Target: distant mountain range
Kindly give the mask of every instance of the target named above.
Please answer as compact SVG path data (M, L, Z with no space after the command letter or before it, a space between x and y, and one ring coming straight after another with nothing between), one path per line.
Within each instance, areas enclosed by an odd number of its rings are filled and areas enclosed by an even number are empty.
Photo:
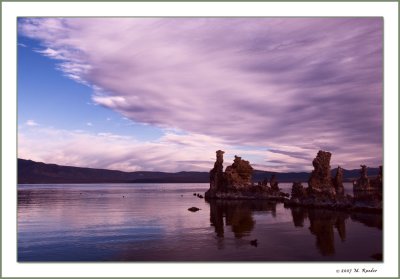
M128 172L113 170L78 167L64 166L53 164L49 164L22 159L18 159L18 184L41 184L64 183L209 183L209 172L204 172L184 171L175 173L146 171ZM310 174L309 172L293 172L283 173L255 170L253 176L253 181L256 182L268 179L274 174L279 182L308 181ZM353 170L344 170L344 178L347 182L359 178L359 169ZM368 168L368 176L373 177L378 174L378 168ZM332 169L333 177L337 169Z

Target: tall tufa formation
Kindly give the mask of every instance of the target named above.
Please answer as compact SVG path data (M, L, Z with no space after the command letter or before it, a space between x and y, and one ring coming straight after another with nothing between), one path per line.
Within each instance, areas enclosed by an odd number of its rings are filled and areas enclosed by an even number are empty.
M276 179L275 173L274 175L273 173L270 179L270 183L271 189L273 192L279 192L280 190L279 186L278 185L278 181Z
M361 164L360 178L354 183L353 192L353 197L344 193L343 180L343 170L339 165L335 177L331 179L331 170L330 166L331 152L319 151L316 157L313 161L314 170L312 172L308 182L308 188L306 189L298 182L293 183L290 200L284 200L285 205L320 207L334 209L352 209L381 212L382 208L382 168L380 167L379 175L374 179L370 180L367 175L367 167ZM338 233L343 234L343 230Z
M361 168L360 173L360 177L355 183L353 186L353 190L356 191L366 191L371 190L370 180L369 179L367 173L367 166L365 165L360 165Z
M375 189L376 190L382 191L383 185L383 171L382 166L379 166L379 171L378 175L375 179L371 180L371 187Z
M331 171L330 164L331 154L330 152L322 151L320 150L315 158L312 163L314 168L309 179L308 184L308 194L315 196L322 196L330 198L335 198L336 193L331 176Z
M338 166L336 174L334 178L333 179L333 184L337 195L339 196L343 196L344 194L343 177L343 168L342 168L339 166Z
M306 189L303 186L300 182L294 182L292 186L291 194L291 198L293 199L297 199L299 200L304 199L307 195Z
M223 157L224 151L219 150L217 151L216 152L216 162L214 163L214 167L210 172L210 190L215 191L222 190L224 183L223 162Z
M380 171L378 175L375 179L369 179L367 173L367 165L361 165L360 177L353 185L353 194L355 202L363 206L367 206L371 208L382 208L382 169L380 166Z

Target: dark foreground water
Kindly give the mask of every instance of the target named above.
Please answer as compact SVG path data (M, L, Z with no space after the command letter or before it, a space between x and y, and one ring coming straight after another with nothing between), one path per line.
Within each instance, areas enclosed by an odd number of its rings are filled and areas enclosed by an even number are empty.
M208 184L105 184L95 185L84 184L80 185L18 185L18 262L39 261L208 261L371 261L382 260L382 214L349 213L318 209L286 209L282 203L238 201L218 201L208 202L193 195L193 193L203 193L208 189ZM199 207L201 211L191 212L187 209L193 206ZM279 184L289 190L290 184ZM252 246L251 241L256 239L258 244Z

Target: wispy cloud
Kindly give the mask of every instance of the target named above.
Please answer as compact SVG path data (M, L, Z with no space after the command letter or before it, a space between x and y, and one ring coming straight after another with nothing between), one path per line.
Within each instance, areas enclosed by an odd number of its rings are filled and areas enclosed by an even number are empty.
M62 51L58 51L51 48L45 48L47 49L39 50L33 50L36 52L48 57L61 60L65 60L66 58L62 55Z
M46 162L75 166L81 166L129 171L167 171L171 172L184 171L209 171L213 166L215 159L215 151L219 149L225 150L225 167L233 163L234 155L238 155L251 162L254 167L261 170L278 171L308 171L312 169L312 160L318 150L304 150L307 155L303 158L298 158L289 154L282 154L274 150L261 150L257 147L249 148L230 145L230 143L215 137L199 134L184 134L179 132L167 131L161 139L156 141L143 141L131 136L124 136L108 132L92 133L81 130L69 131L46 127L37 127L35 130L19 128L18 157ZM346 168L358 167L360 162L365 163L370 166L376 166L376 156L360 157L356 154L365 147L361 146L355 149L350 148L345 152L354 155L350 160L342 155L334 154L332 160L332 166L340 165ZM46 148L37 148L37 146L46 146ZM279 148L286 149L285 145Z
M95 103L116 111L136 122L146 123L164 128L176 128L192 135L206 135L220 140L230 146L262 146L272 149L266 153L265 164L271 164L278 168L287 168L286 164L304 167L309 158L319 149L329 150L356 168L360 160L365 160L374 165L381 164L382 157L382 18L202 18L136 19L28 18L19 22L19 30L27 36L41 40L44 47L42 54L60 61L59 69L72 79L94 87L92 99ZM290 147L297 147L297 151L288 151Z
M35 126L39 126L39 125L36 121L32 120L27 120L25 124L28 126L32 126L30 127Z
M18 43L17 45L21 47L26 47L28 46L22 43Z
M86 125L88 126L92 126L94 125L90 122L87 122Z
M119 135L107 132L97 133L91 133L83 131L69 131L43 127L33 130L19 130L18 154L19 158L28 158L34 160L76 166L83 166L131 171L140 170L176 171L189 170L198 170L207 171L212 167L215 160L215 150L226 148L226 165L232 162L235 154L239 154L246 158L257 150L249 150L244 152L218 139L203 135L181 135L168 133L159 141L141 141L133 137ZM36 146L46 146L46 148L36 148Z

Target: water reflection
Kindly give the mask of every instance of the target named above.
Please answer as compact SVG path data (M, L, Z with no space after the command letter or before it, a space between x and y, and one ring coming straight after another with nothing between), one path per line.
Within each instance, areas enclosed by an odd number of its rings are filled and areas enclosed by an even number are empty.
M310 225L309 230L316 238L316 245L321 255L326 256L335 254L335 243L334 238L336 229L338 236L343 243L346 239L346 220L350 218L363 224L370 227L374 227L382 230L382 214L372 214L355 212L349 213L346 212L323 209L307 208L295 207L290 209L295 227L303 227L306 219L309 219Z
M336 229L341 240L344 241L346 237L345 221L348 217L347 213L342 212L338 212L327 210L309 209L308 215L310 222L310 232L316 236L316 243L317 247L322 255L331 255L335 253L334 238L334 229Z
M229 226L234 234L235 237L239 239L250 234L250 232L255 228L255 221L253 217L253 212L258 211L270 212L274 216L276 216L276 203L261 201L245 201L211 200L207 201L210 205L210 221L212 226L214 226L217 237L224 237L224 227Z
M306 227L311 235L315 236L315 245L320 255L325 256L332 256L336 254L335 245L335 236L342 243L346 241L346 221L355 221L363 224L369 227L373 227L382 230L382 214L376 214L353 212L336 211L325 209L294 207L289 209L291 214L294 226L299 228ZM216 236L222 240L226 234L226 230L230 228L236 239L240 239L250 235L253 230L257 230L253 214L258 211L270 214L276 218L277 204L264 201L245 201L211 200L206 202L210 204L210 221L215 230ZM223 242L218 242L218 246L223 246Z
M320 209L306 208L296 207L291 209L292 216L293 218L293 222L296 227L303 227L306 219L308 218L310 222L309 230L316 238L316 245L320 253L325 256L330 255L335 254L334 231L336 229L339 237L341 241L345 241L346 237L346 229L345 220L350 216L344 212L339 212L330 210Z
M382 214L371 214L359 212L355 212L351 214L351 219L354 221L359 222L367 226L368 227L379 228L377 229L382 230L383 222L383 218Z
M382 214L348 213L317 209L291 208L284 208L283 204L263 201L206 201L193 196L192 192L203 192L201 185L164 184L152 185L124 185L106 184L102 185L28 185L18 186L18 261L200 261L356 261L382 260ZM202 209L193 214L187 210L191 205ZM255 239L259 240L257 246L250 244Z

